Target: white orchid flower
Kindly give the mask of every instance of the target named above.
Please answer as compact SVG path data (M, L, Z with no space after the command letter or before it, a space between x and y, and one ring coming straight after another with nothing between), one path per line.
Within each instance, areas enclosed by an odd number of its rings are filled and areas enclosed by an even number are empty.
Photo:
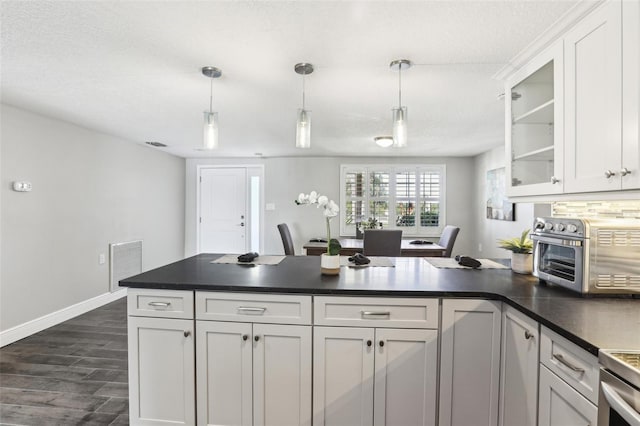
M313 204L317 202L318 196L317 192L315 191L311 191L308 197L308 200L310 204Z
M332 200L330 200L325 208L324 212L324 216L328 218L334 217L337 216L338 212L339 212L339 208L336 203Z
M303 193L300 193L297 200L299 204L303 204L308 203L308 196Z
M327 196L322 195L318 197L317 202L319 207L325 207L326 209L327 202L328 204L329 200Z

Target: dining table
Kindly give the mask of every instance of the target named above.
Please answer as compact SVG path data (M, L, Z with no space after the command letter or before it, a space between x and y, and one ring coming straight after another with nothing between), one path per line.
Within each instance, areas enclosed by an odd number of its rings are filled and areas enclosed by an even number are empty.
M445 248L435 243L412 244L412 241L424 241L426 240L404 239L401 242L401 257L442 257ZM363 240L352 238L341 238L337 240L341 243L340 255L347 256L351 256L357 253L363 253ZM303 245L307 255L319 256L327 251L327 242L309 241Z

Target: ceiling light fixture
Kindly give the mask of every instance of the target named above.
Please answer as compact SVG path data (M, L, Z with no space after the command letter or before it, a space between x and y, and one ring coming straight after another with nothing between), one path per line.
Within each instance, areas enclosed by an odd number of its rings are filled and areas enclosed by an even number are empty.
M399 59L391 62L389 67L393 70L397 70L399 75L399 97L398 108L392 108L393 132L393 147L406 147L407 143L407 107L402 106L401 87L401 75L403 69L408 69L413 65L408 59Z
M311 144L311 117L308 111L305 110L305 76L312 73L314 70L313 65L309 63L299 63L294 66L295 72L302 75L302 109L298 109L297 115L296 134L296 148L310 148Z
M215 150L218 146L218 113L212 111L213 79L219 78L222 74L221 70L215 67L210 66L202 67L202 74L211 79L210 96L210 104L209 111L204 112L203 148L206 150Z
M376 136L378 137L374 137L374 140L377 145L381 147L386 148L392 146L394 142L394 140L392 136Z

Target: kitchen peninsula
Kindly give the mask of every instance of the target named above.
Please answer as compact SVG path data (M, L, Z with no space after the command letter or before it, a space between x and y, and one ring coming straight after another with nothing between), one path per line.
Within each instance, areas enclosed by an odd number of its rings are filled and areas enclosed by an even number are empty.
M277 266L254 266L210 263L221 255L204 253L121 281L129 290L129 337L130 407L132 424L159 424L147 420L163 418L182 424L374 424L430 424L458 424L466 418L485 419L486 424L497 425L498 414L526 408L502 402L509 378L507 359L510 337L521 338L527 348L535 347L535 387L537 391L538 345L549 340L554 348L563 346L565 362L585 362L579 369L586 371L581 380L597 388L597 350L608 348L640 349L640 300L625 298L585 298L561 289L539 285L534 277L515 274L508 270L437 269L422 258L395 258L395 267L342 268L340 276L320 276L320 258L313 256L288 256ZM571 377L563 377L566 367L552 360L547 365L541 348L539 361L570 384ZM598 399L577 387L576 397L588 398L594 410Z

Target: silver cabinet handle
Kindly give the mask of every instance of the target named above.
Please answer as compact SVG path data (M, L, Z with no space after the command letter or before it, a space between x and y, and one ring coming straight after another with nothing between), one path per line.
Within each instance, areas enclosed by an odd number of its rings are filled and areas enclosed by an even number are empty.
M527 340L531 339L531 338L535 336L528 330L525 330L524 335Z
M628 169L626 167L624 168L620 171L621 176L625 176L631 174L632 172Z
M192 334L191 333L190 331L184 331L184 337L188 337Z
M610 407L632 426L640 426L640 413L637 412L623 399L619 395L611 386L605 383L601 383L601 390Z
M612 170L606 170L605 173L604 172L606 178L608 179L614 176L615 176L616 173L611 171Z
M170 306L172 304L169 302L148 302L148 305L154 307L161 307L166 308Z
M558 177L552 176L550 179L550 180L552 184L556 184L560 182L560 179L556 178Z
M250 313L263 314L266 310L268 308L262 307L245 307L241 306L236 309L240 313Z
M361 311L361 316L363 317L367 316L380 317L388 317L390 316L390 312L386 311Z
M562 354L552 354L552 357L565 366L571 370L577 373L583 374L585 371L583 368L577 367L572 364L566 360Z

